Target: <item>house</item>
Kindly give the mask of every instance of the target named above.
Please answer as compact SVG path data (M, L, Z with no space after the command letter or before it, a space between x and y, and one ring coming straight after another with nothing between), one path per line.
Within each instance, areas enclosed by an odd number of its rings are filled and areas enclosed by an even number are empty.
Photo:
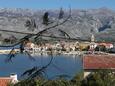
M8 86L11 82L13 80L9 77L0 77L0 86Z
M29 42L26 43L24 47L24 49L28 51L29 50L33 50L35 45L33 44L35 43L33 43L29 41Z
M90 46L90 49L88 50L96 50L94 49L98 46L105 46L105 48L109 49L113 48L113 44L111 43L106 43L102 42L104 43L99 43L91 42L89 46Z
M80 50L82 50L88 47L89 45L90 47L90 42L80 42L79 45Z
M97 43L98 47L99 45L103 45L108 49L109 49L113 48L113 44L111 43Z
M10 83L15 84L18 82L17 75L15 74L11 74L10 77L0 77L0 86L8 86Z
M89 46L89 50L92 50L90 51L95 50L96 46L97 48L97 43L91 42Z
M114 71L115 71L115 55L85 55L83 58L83 63L84 75L84 79L86 77L93 72L100 69L110 69Z
M30 42L29 41L26 45L26 47L31 48L29 49L34 48L34 43Z

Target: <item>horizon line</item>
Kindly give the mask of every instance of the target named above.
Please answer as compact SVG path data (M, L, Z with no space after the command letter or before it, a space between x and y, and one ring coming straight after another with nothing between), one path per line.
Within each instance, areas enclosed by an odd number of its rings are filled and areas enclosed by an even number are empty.
M67 8L62 7L56 8L31 8L19 7L0 7L0 9L23 9L27 10L25 9L32 10L59 10L60 8L67 9L65 10L71 9L68 7L69 8L65 7ZM104 9L115 10L115 9L113 9L109 7L105 7L101 6L103 7L92 8L94 7L90 8L71 8L73 10L84 10L97 9Z

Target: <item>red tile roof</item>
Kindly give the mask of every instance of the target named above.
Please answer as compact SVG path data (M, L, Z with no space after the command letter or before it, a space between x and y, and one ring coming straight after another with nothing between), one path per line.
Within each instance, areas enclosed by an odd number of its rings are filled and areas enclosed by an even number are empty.
M0 86L8 86L8 85L11 81L12 79L9 77L0 77Z
M87 55L83 57L83 68L86 69L115 69L115 56L113 55Z
M107 48L113 48L113 44L111 43L96 43L99 45L103 45Z

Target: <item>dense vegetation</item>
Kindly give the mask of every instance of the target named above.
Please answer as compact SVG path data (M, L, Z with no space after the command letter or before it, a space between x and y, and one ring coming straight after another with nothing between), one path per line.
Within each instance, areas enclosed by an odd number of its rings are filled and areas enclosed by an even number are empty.
M43 77L39 77L34 79L28 80L30 79L23 80L18 83L14 85L11 86L115 86L115 73L112 72L112 70L99 70L95 72L91 74L91 75L84 79L83 76L83 72L82 72L78 74L70 80L63 77L59 77L55 79L51 80L45 79Z

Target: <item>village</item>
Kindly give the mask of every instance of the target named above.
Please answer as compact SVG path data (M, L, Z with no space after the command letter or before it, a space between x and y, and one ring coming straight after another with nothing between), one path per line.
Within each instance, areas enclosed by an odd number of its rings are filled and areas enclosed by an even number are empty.
M105 53L103 52L108 53L113 53L115 52L114 49L114 45L112 43L104 42L95 42L95 38L93 34L92 35L90 40L92 41L89 42L85 41L81 42L77 41L70 41L72 42L66 41L58 41L54 43L47 43L39 44L35 44L30 41L29 40L26 44L25 42L24 50L30 52L34 53L47 52L51 50L52 50L53 53L58 52L61 54L80 54L78 53L79 51L82 55L84 51L84 54L88 54L89 52L89 54L94 53L92 54L96 53L97 53L97 54L102 52Z
M90 39L90 43L89 41L79 41L81 42L77 41L64 41L48 42L44 43L36 44L31 41L30 40L24 43L24 51L26 51L32 54L39 54L37 55L41 54L39 53L46 54L50 51L53 50L51 51L55 54L69 54L67 55L75 54L79 55L84 54L97 54L104 53L106 54L115 53L114 44L113 44L109 42L95 42L95 38L93 34L92 34ZM12 49L0 49L0 54L8 54L11 50ZM15 52L15 53L20 51L17 47L14 52Z

